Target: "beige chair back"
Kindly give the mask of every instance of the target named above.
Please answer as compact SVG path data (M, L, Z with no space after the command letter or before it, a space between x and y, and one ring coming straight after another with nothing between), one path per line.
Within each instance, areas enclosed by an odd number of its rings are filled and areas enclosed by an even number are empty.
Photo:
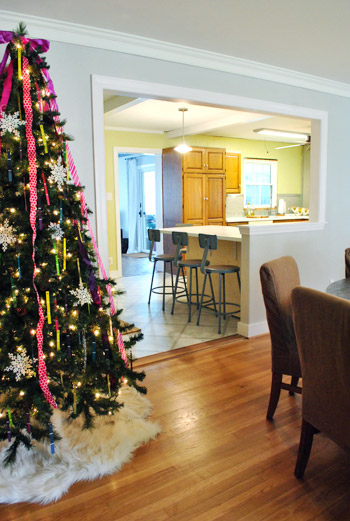
M350 448L350 317L350 302L343 299L301 286L294 289L292 293L292 302L296 336L299 350L303 380L302 409L303 419L316 428L324 433L340 446L346 449Z

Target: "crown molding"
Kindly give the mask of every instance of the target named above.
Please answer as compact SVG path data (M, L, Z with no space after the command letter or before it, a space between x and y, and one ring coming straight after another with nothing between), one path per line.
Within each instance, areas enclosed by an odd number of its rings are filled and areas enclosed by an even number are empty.
M350 84L339 82L295 71L235 57L138 36L109 30L46 18L8 11L0 10L0 21L2 30L13 30L20 21L26 23L28 31L33 38L43 38L53 41L96 48L183 64L275 82L283 84L346 97L350 97Z

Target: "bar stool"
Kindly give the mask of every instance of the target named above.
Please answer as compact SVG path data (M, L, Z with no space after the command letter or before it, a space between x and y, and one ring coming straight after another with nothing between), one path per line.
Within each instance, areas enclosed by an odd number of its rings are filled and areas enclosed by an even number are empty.
M175 258L174 255L162 254L157 254L153 255L154 242L160 242L160 229L154 229L148 228L148 236L150 243L149 260L154 263L152 275L151 284L149 295L148 304L150 304L151 298L151 293L162 294L163 296L163 303L162 308L164 312L165 309L165 295L174 294L173 271L173 262ZM154 276L156 267L158 261L163 261L163 285L159 286L153 287ZM168 263L170 264L171 280L171 286L165 284L166 272L166 265ZM166 290L171 287L171 292Z
M173 304L171 314L173 314L176 300L176 295L178 291L178 287L180 272L182 271L183 280L185 281L184 267L189 270L189 279L188 290L185 282L185 290L187 299L188 311L188 322L191 322L191 313L192 297L196 296L197 310L199 307L199 298L198 275L198 270L201 265L202 259L190 259L182 260L180 257L180 251L184 248L188 246L188 234L185 232L172 232L172 241L176 246L176 250L174 264L177 270L174 295L173 296ZM192 294L192 286L193 270L195 271L196 281L196 293ZM209 266L209 261L205 264Z
M197 324L198 326L200 322L201 312L203 304L203 300L207 278L209 277L212 295L212 298L210 302L206 304L206 308L211 303L213 304L215 313L218 317L218 333L221 334L221 317L226 318L226 316L234 316L240 312L240 306L235 303L226 302L225 287L225 274L236 273L239 290L241 292L240 271L240 267L233 265L211 265L207 266L207 257L210 250L216 250L218 246L217 235L199 234L199 246L204 249L200 270L204 274L204 278L200 303ZM213 289L211 274L219 274L219 300L215 302L215 297ZM234 306L238 308L236 311L226 312L226 305ZM223 305L223 313L221 310Z

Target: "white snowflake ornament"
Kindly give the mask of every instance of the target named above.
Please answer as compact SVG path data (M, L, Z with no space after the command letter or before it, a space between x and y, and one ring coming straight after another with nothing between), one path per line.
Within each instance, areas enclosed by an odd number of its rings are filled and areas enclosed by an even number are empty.
M48 181L57 183L58 186L61 190L65 182L67 181L67 173L66 169L62 163L62 159L63 158L59 157L58 161L49 165L51 170L51 174Z
M9 225L9 220L5 218L4 224L0 224L0 244L2 247L2 251L6 251L8 245L10 245L16 242L16 238L14 234L15 231L11 225Z
M90 292L87 287L84 287L81 283L78 289L74 290L70 290L70 293L76 297L77 301L76 303L82 306L85 304L92 304L93 302Z
M20 120L18 111L11 114L7 114L0 110L0 132L1 136L5 135L7 131L8 132L13 134L19 138L19 132L18 127L25 124L25 122Z
M50 223L48 229L51 235L52 240L53 239L60 240L62 239L64 235L64 231L63 230L58 223Z
M16 355L9 353L9 357L11 360L10 365L3 370L7 371L11 371L15 373L15 377L16 381L22 380L20 379L25 376L30 377L35 375L35 371L33 370L32 363L36 361L36 359L31 360L31 359L27 354L25 349Z

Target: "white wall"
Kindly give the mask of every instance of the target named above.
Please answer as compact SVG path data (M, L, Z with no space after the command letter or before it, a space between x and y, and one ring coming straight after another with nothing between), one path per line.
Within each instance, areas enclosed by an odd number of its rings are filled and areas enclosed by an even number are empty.
M118 159L119 179L119 198L120 220L120 226L123 231L123 237L128 239L129 235L129 230L128 207L128 181L126 165L126 159L122 157Z
M309 90L251 78L153 59L66 44L52 43L48 58L62 116L68 119L66 130L76 138L71 147L81 181L86 187L86 196L91 209L95 209L94 191L91 98L91 75L115 76L232 94L329 111L328 163L326 219L328 223L323 231L255 236L250 238L250 276L249 293L250 299L249 322L258 323L265 321L265 310L262 302L258 270L262 262L286 254L293 255L298 263L303 284L324 290L330 280L343 277L343 258L344 248L350 245L349 209L350 179L348 156L348 124L350 113L350 99Z

